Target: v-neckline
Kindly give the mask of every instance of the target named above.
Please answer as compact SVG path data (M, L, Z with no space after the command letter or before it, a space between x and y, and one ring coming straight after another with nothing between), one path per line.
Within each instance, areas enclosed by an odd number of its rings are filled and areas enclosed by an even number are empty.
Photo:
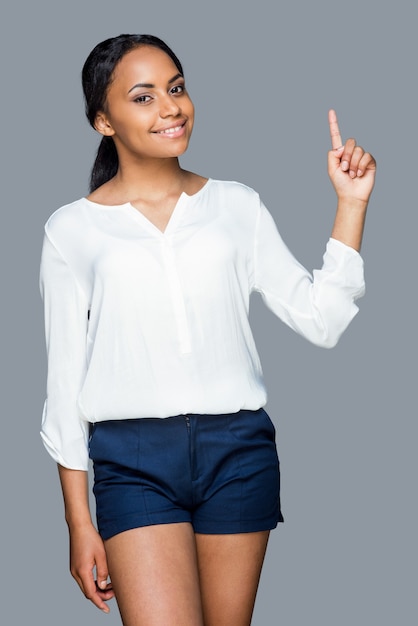
M178 220L181 213L181 208L191 201L198 197L207 187L212 179L209 177L199 190L193 194L189 195L183 191L180 195L175 204L165 228L162 230L157 226L142 212L133 205L130 201L119 205L106 205L90 200L86 197L84 199L87 203L101 207L111 209L123 209L134 217L138 221L139 221L150 230L162 237L166 236L174 229L175 225Z
M129 212L133 212L134 217L143 223L147 227L157 232L160 236L164 236L168 234L168 231L172 230L173 226L177 218L185 199L191 198L182 191L176 202L164 229L162 230L139 209L137 208L130 202L123 205Z

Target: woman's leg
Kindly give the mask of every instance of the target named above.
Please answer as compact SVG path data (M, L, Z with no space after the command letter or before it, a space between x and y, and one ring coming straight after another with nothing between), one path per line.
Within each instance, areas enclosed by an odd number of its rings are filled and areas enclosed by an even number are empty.
M216 535L197 534L196 539L198 563L205 626L250 626L262 566L269 536L269 531L247 533Z
M124 626L203 626L197 563L195 535L189 523L175 523L150 526L130 530L116 535L105 542L110 575ZM233 620L228 626L239 626Z

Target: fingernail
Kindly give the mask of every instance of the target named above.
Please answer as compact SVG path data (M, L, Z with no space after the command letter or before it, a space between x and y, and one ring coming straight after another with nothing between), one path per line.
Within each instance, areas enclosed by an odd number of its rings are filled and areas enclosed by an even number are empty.
M350 170L349 174L351 178L355 178L356 176L356 172L352 170Z
M357 169L357 176L360 177L363 175L363 171L359 169L358 171Z
M342 161L341 165L341 169L344 171L347 171L349 168L349 163L346 161Z
M101 581L100 580L99 586L101 589L105 589L107 585L107 581L105 580Z

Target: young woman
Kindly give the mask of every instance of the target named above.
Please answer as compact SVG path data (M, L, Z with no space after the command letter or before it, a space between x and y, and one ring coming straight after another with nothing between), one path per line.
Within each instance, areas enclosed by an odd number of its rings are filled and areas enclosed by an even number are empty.
M194 111L179 60L161 39L147 35L123 35L101 42L90 54L82 71L88 121L103 136L92 174L90 195L56 211L46 223L41 269L48 353L48 383L41 438L59 468L71 545L71 571L87 598L104 611L114 594L125 626L244 626L250 623L269 532L282 520L279 496L279 469L273 424L263 408L267 400L261 369L248 321L250 292L260 291L268 306L288 325L317 345L333 347L358 310L354 303L364 290L360 243L375 172L375 160L350 138L343 146L334 110L329 113L332 147L328 160L328 171L338 197L336 218L321 270L313 277L294 259L282 241L272 219L256 192L242 184L208 179L180 168L178 158L187 149L193 126ZM89 512L87 476L89 454L94 466L98 533Z

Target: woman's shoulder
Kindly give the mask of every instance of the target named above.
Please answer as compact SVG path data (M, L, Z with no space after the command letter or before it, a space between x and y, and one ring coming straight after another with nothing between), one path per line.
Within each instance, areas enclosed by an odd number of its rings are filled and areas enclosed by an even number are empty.
M244 183L233 180L224 180L200 175L193 172L185 171L185 191L188 196L198 196L202 192L208 191L212 194L217 194L238 195L250 197L258 196L256 191Z
M56 233L57 235L61 233L65 236L65 233L69 233L74 228L78 229L82 227L85 214L86 204L86 198L82 197L70 203L63 205L57 209L50 215L45 224L45 230L48 234Z
M209 179L212 190L216 191L220 194L231 196L254 201L258 201L259 195L253 188L239 181L231 180Z

